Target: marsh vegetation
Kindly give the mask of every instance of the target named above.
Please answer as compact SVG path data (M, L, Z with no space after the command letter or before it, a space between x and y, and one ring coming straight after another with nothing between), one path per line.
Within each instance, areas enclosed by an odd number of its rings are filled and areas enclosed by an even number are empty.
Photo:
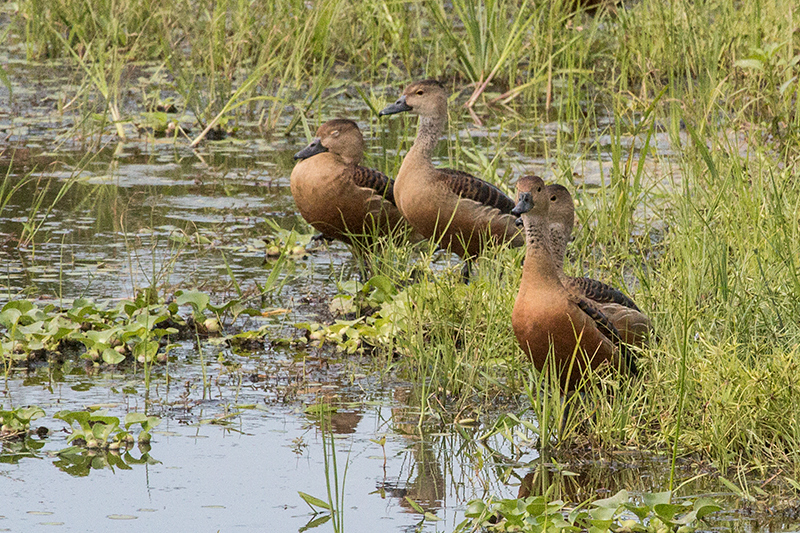
M627 489L649 513L664 500L712 493L731 511L716 526L758 529L766 515L788 523L797 511L800 481L800 216L800 37L794 1L628 2L589 9L569 0L391 1L22 0L0 5L0 283L4 425L35 418L51 432L3 442L2 476L57 484L65 474L35 469L30 459L67 446L55 413L107 409L117 423L132 412L161 417L151 452L125 461L72 450L55 461L97 487L113 486L97 469L137 470L229 463L258 497L242 497L218 523L251 525L247 505L291 506L291 525L308 521L298 490L326 504L335 530L367 528L348 516L355 505L407 527L453 530L469 514L465 528L487 524L492 512L547 521L572 505ZM373 251L367 278L344 246L314 244L309 227L297 216L288 188L294 153L308 143L316 127L337 115L357 121L367 141L366 164L394 177L416 129L413 118L379 119L378 113L410 80L435 77L452 91L448 131L434 161L478 175L510 193L518 176L534 173L569 188L576 200L577 225L564 268L622 286L653 319L658 340L637 354L642 375L633 381L591 375L578 395L564 397L526 362L511 330L510 313L520 281L521 251L498 246L485 251L469 284L462 283L458 260L429 245L399 245L391 240ZM215 450L188 456L177 435L210 438ZM17 495L10 518L20 521L31 508ZM203 524L185 510L169 517L177 523ZM511 501L528 478L525 511ZM169 484L216 483L214 477L169 480ZM706 500L692 500L697 515L709 514ZM309 484L265 481L306 476Z

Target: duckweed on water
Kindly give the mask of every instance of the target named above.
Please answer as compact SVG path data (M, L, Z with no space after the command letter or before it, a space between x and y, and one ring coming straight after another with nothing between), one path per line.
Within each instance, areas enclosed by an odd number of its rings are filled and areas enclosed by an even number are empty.
M633 499L626 490L621 490L611 497L597 500L571 508L560 500L553 500L547 495L487 502L480 500L470 502L465 513L467 519L456 528L457 532L474 531L478 528L484 528L488 531L514 531L530 533L587 531L591 533L610 531L617 533L692 533L704 525L703 519L722 508L709 498L675 500L670 492L642 494L640 499Z
M199 291L177 291L173 303L149 304L145 293L135 300L123 300L112 307L108 303L76 298L70 308L60 308L54 304L42 305L30 300L13 300L5 304L0 312L0 322L5 328L2 333L2 360L7 363L64 356L65 352L83 347L80 357L96 362L101 360L108 364L120 364L130 357L140 363L165 362L173 345L169 339L186 338L198 334L205 336L222 334L220 321L227 319L233 322L241 316L262 316L262 311L248 306L243 301L235 299L218 306L211 304L209 296ZM265 333L243 332L228 337L235 342L245 338L251 340ZM192 312L187 318L179 313L180 306L188 306Z
M142 413L127 413L124 422L124 430L120 426L120 421L118 417L110 416L104 411L89 412L85 411L61 411L52 416L56 419L62 420L71 426L71 434L68 441L93 449L123 450L132 446L137 440L141 444L149 444L151 439L151 430L162 422L158 416L148 416ZM141 425L141 430L136 440L129 430L134 425Z

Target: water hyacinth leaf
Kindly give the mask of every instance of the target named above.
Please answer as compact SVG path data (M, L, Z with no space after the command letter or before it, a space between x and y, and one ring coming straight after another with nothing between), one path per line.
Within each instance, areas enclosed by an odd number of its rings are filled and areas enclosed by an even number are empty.
M532 516L538 516L544 513L547 507L547 503L543 496L538 496L531 501L525 508L528 514Z
M13 411L13 412L18 419L24 422L29 423L32 421L45 416L45 411L41 407L35 406L31 406L27 407L19 408Z
M615 512L619 507L628 502L629 498L628 492L624 489L622 489L613 496L603 499L596 500L591 503L598 508L613 509Z
M363 288L367 290L374 289L369 296L377 303L382 303L391 299L392 296L397 293L394 283L387 276L381 275L376 275L369 279Z
M124 355L111 348L105 348L102 353L102 358L105 363L110 364L119 364L125 359Z
M29 335L42 334L44 331L44 324L42 321L38 321L32 323L28 325L17 325L17 331L25 335Z
M486 511L487 507L485 503L481 500L471 500L468 504L464 514L469 518L475 518L479 517Z
M299 496L312 508L312 511L317 512L316 508L318 508L330 511L331 509L330 505L326 502L308 494L301 491L298 491Z
M633 504L629 503L624 505L625 509L635 514L639 520L643 520L650 514L651 508L646 505L642 506L637 506Z
M133 346L133 353L136 359L141 361L143 359L148 362L154 361L158 351L159 345L158 341L147 341L143 342L139 342Z
M13 300L6 303L3 307L3 312L12 309L16 309L22 314L26 314L34 308L34 304L28 300Z
M207 294L194 290L196 291L180 291L175 301L180 305L191 305L193 309L193 313L196 315L201 315L208 306L210 299Z
M93 346L98 344L109 345L111 338L118 332L114 329L100 330L93 330L95 329L85 332L85 336L93 342Z
M128 428L132 425L139 423L140 424L146 422L148 416L143 413L133 412L129 413L125 416L124 423L124 427Z
M23 314L19 309L12 307L8 308L8 303L0 315L0 324L11 330L15 325L16 326Z
M94 414L89 417L89 422L94 423L99 423L111 427L115 428L119 426L120 422L119 417L109 416L105 414Z
M696 511L696 515L698 519L703 519L710 514L720 511L722 508L721 506L709 498L700 498L694 502L694 510Z
M62 420L70 425L74 422L77 422L82 427L89 428L89 423L90 413L83 411L72 411L64 410L54 414L53 418Z
M607 529L613 521L613 519L617 512L617 508L602 507L591 510L591 516L590 523L597 527Z
M654 508L656 505L669 504L671 501L671 491L662 491L664 492L648 493L643 493L642 498L644 505L650 508Z
M662 520L669 521L674 521L676 515L681 512L686 510L686 506L679 504L658 504L653 507L654 511Z
M587 529L589 533L608 533L610 530L614 520L602 520L590 519L589 521L590 527Z

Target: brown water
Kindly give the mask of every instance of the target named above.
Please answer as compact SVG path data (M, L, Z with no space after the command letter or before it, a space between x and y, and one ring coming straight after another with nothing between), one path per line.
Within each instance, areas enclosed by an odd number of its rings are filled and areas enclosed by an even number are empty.
M326 350L274 343L247 353L208 341L199 347L184 341L169 368L157 368L148 392L141 373L128 368L95 371L78 360L14 369L0 395L0 409L37 404L49 415L35 422L52 430L38 450L4 441L0 461L0 531L119 531L297 531L314 518L298 490L326 500L327 485L322 436L317 419L303 410L323 396L339 409L332 417L346 531L450 531L462 519L465 503L474 497L515 497L522 479L538 464L538 452L495 437L481 444L473 438L482 430L434 427L420 434L407 385L374 374L369 361L339 357ZM155 284L163 295L184 287L200 288L220 303L236 295L228 268L244 292L258 292L274 265L264 259L264 236L269 234L268 219L287 229L299 224L289 190L292 154L308 142L297 127L291 135L264 138L254 126L245 124L235 138L202 144L195 152L186 143L137 137L123 144L104 136L99 148L73 134L64 138L78 116L58 112L59 89L72 86L67 68L22 63L12 50L0 53L14 84L13 98L0 86L0 170L13 185L28 180L0 212L0 305L17 298L67 302L78 297L115 300L132 297L136 290ZM345 247L335 244L292 261L280 278L286 282L264 305L285 308L290 312L236 327L270 325L270 340L295 336L294 323L324 319L338 280L350 279L356 267ZM67 446L65 424L51 417L57 411L104 404L115 417L144 408L146 396L150 402L149 412L162 418L148 453L134 449L123 461L87 452L67 458L54 454ZM633 491L665 491L669 467L659 458L619 455L610 457L576 460L567 466L579 476L549 474L576 501L626 488ZM326 116L348 116L359 121L371 147L367 163L381 168L394 154L404 121L375 122L355 100L339 99L326 109ZM539 147L553 141L559 124L531 124L523 134L505 130L502 135L515 141L507 156L512 170L552 176L553 170ZM669 187L677 180L666 139L658 137L660 159L651 161L653 179ZM597 161L574 161L583 182L597 185L608 173L609 153L601 151ZM486 126L465 128L457 135L489 150L498 126L488 116ZM443 521L425 523L406 496ZM693 484L699 494L717 490L716 482L703 478ZM203 394L201 351L211 385ZM696 466L686 461L680 475L692 478ZM69 184L63 199L54 202L59 190ZM40 194L42 207L32 210ZM285 130L289 116L278 127Z

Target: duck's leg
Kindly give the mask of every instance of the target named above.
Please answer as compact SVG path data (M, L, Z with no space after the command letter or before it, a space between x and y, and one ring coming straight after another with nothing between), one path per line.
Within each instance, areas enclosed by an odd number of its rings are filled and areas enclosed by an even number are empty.
M465 284L468 284L470 280L471 275L472 257L465 260L461 270L461 274L462 280Z

